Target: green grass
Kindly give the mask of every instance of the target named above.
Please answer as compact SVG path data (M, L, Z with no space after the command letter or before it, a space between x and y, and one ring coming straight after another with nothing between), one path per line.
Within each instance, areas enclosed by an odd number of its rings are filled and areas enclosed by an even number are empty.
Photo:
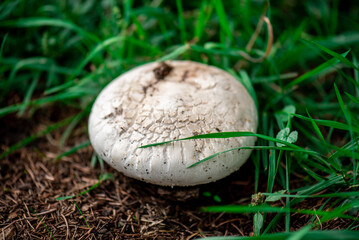
M46 224L43 220L44 219L41 219L39 215L30 207L29 206L30 211L35 215L45 228L51 237L52 239L56 240L56 239L53 235L49 228L48 228Z
M263 62L253 63L242 56L259 59L265 55L271 33L265 23L253 45L248 43L255 33L257 24L266 6L266 1L221 1L217 0L189 1L115 1L63 1L7 0L0 3L0 117L15 113L21 118L31 118L31 114L45 106L59 104L64 108L69 107L78 109L78 113L24 139L1 154L0 159L50 132L66 126L60 143L65 145L73 130L86 119L94 99L104 86L117 76L135 66L152 61L162 61L170 59L188 59L217 66L231 73L244 84L256 102L259 114L259 124L258 133L220 133L198 136L194 138L253 136L259 137L251 158L255 170L255 187L252 194L265 190L263 201L256 206L217 206L204 208L203 211L253 213L256 232L262 236L255 239L323 239L327 237L349 239L358 239L358 234L349 231L358 227L359 154L358 150L359 130L359 67L357 59L359 54L359 4L354 1L343 4L338 1L299 1L292 4L272 2L263 13L272 23L274 40L269 54ZM335 218L346 218L353 221L352 227L331 233L318 230L318 219L322 222ZM307 226L297 232L288 232L291 226L290 215L294 212L313 216ZM324 197L328 201L319 209L299 209L295 207L302 201L314 197ZM299 189L292 189L289 183L296 174L304 175L303 184ZM87 146L87 141L59 155L59 159ZM283 222L287 233L270 235L279 222ZM280 208L271 206L271 196L278 200L282 197L286 204ZM15 95L22 100L16 104L8 105L8 99ZM259 179L261 174L267 177L266 183ZM275 217L269 219L267 213L274 213ZM208 156L204 161L209 161L213 156ZM271 194L278 190L286 190L279 193Z

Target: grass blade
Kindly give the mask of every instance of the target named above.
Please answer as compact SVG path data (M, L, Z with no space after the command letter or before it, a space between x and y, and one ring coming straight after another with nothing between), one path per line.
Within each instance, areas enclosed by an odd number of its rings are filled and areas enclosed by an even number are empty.
M230 26L229 22L228 24L227 15L225 11L221 0L212 0L212 3L216 11L219 21L221 28L227 36L228 37L232 39L233 39L233 36L231 31L229 27Z
M269 213L285 213L289 210L291 213L295 213L309 215L316 215L320 216L325 217L327 221L336 217L347 219L356 220L356 218L352 216L341 213L343 209L340 209L340 211L334 213L330 211L315 210L309 209L298 209L292 208L288 209L284 207L262 206L232 205L225 205L223 206L213 206L205 207L201 208L201 211L205 212L209 212L232 213L254 213L258 212Z
M179 26L181 34L181 37L182 43L186 43L187 39L186 31L185 26L184 18L183 13L182 0L176 0L176 2L178 13Z
M90 229L91 229L86 219L81 210L78 206L74 200L73 201L73 202L80 213L84 220L89 230Z
M46 224L34 210L30 207L29 208L34 215L35 213L35 215L38 219L44 226L50 235L52 239L56 240L49 228L48 228Z
M60 160L62 157L70 155L76 152L80 149L84 148L90 145L91 144L90 141L86 141L82 143L77 146L76 146L69 150L64 153L63 153L56 157L56 160Z
M299 77L295 79L285 86L285 89L289 89L299 84L307 79L316 75L331 67L340 62L341 61L336 58L333 58L323 63L317 67L305 73ZM345 56L350 52L348 51L342 54Z
M16 27L20 28L39 27L49 26L56 27L60 27L69 29L79 33L81 35L85 38L91 39L91 40L95 42L99 42L100 40L97 36L88 32L77 26L71 22L65 20L49 18L38 18L34 17L32 18L26 18L13 20L9 20L0 22L0 26L5 27Z
M188 49L188 45L182 45L177 47L168 54L164 56L157 60L157 62L161 62L169 60L171 60L175 59L186 52Z
M313 44L323 51L334 57L344 63L356 70L359 71L359 68L356 66L342 55L335 52L317 43L313 41L307 41ZM350 51L349 49L347 53Z
M302 229L305 233L301 239L310 240L339 240L337 239L344 240L355 240L359 239L359 231L352 231L330 230L310 231L306 232L308 229ZM292 236L296 236L299 232L292 232L288 233L282 233L266 234L261 236L247 237L234 236L218 237L208 237L204 239L213 240L289 240ZM302 234L300 232L300 237Z
M34 141L40 137L44 135L62 127L68 124L73 118L74 117L70 117L57 123L51 125L44 130L34 134L28 137L16 144L12 146L6 151L1 154L0 155L0 160L13 152L21 148Z

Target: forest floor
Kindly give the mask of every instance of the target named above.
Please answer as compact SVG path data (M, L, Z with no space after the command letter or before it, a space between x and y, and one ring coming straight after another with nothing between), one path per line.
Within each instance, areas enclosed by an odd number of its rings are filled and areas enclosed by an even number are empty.
M59 129L6 157L0 161L0 239L147 239L192 239L213 236L253 236L253 214L206 213L201 211L201 207L222 204L251 204L251 196L254 192L254 166L250 159L237 173L217 182L196 187L182 188L161 187L141 182L124 176L106 165L102 171L99 165L91 167L93 148L89 146L61 159L55 159L65 149L60 149L59 141L63 129ZM40 110L31 118L18 118L15 114L0 118L0 143L1 151L5 151L13 144L57 121L67 117L73 112L54 105ZM353 222L339 218L319 225L318 229L345 229ZM291 216L291 230L297 230L306 225L312 216L294 213ZM69 145L76 145L88 139L85 122L72 134ZM303 200L296 208L318 209L325 198ZM298 187L303 180L301 176L291 179L291 187ZM113 174L113 179L98 181L102 172ZM285 232L283 220L275 228L275 232ZM71 199L59 200L55 198L74 195ZM275 206L285 206L285 202L278 201ZM259 191L265 191L265 186L259 186ZM271 220L271 214L266 218Z

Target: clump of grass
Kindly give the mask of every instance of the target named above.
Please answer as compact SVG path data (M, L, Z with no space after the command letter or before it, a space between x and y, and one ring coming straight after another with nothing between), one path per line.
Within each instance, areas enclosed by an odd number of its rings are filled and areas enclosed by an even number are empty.
M88 115L94 99L102 88L114 78L134 66L155 60L189 59L217 66L228 71L244 84L256 102L260 118L258 133L220 133L197 136L192 138L257 136L258 140L251 158L255 168L255 184L253 194L263 193L263 201L254 206L223 206L205 207L202 211L252 213L254 217L254 229L256 234L275 239L330 238L341 236L347 239L356 239L358 234L348 231L358 229L358 190L359 88L359 67L357 59L359 47L358 5L351 2L348 7L338 1L305 1L291 5L285 2L269 4L265 1L179 1L123 1L120 5L114 1L84 1L80 4L75 1L50 1L43 4L33 0L7 0L0 3L0 90L0 117L16 113L18 117L31 118L31 114L46 106L55 104L78 109L76 114L58 122L12 146L0 155L0 159L54 130L65 127L60 144L65 145L72 132ZM352 220L353 224L344 231L327 232L318 230L318 224L334 218L346 218ZM313 216L307 226L294 233L290 233L292 212ZM316 197L327 198L320 209L299 209L295 207L302 201ZM272 27L262 31L256 30L257 23L262 19L270 20ZM89 144L85 141L60 155L57 159L75 152ZM283 221L286 233L270 235L279 221ZM299 187L291 186L291 179L301 176L303 184ZM283 198L285 202L282 207L272 207L272 203ZM262 63L253 63L243 56L263 59ZM270 52L266 50L271 37L270 30L274 38ZM9 98L15 95L20 99L13 104L9 104ZM267 181L260 180L261 174L266 176ZM274 217L269 219L268 213L275 213ZM210 161L215 155L201 161Z

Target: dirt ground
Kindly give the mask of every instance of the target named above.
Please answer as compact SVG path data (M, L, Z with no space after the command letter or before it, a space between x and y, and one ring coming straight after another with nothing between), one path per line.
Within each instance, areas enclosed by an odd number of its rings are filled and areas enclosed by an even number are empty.
M248 236L253 234L252 215L238 214L208 213L200 211L201 207L222 204L250 204L251 196L254 192L254 167L250 160L236 173L218 182L197 187L183 188L160 187L128 178L105 165L105 172L114 174L114 180L103 180L98 187L83 195L66 200L58 201L56 197L75 195L89 188L98 182L101 171L98 163L94 169L90 163L93 150L91 146L84 148L73 154L56 161L58 155L87 140L86 121L75 129L65 147L61 148L59 143L64 127L42 137L23 148L0 160L0 239L192 239L211 236L232 235ZM20 118L13 114L0 119L0 152L6 151L10 146L60 120L76 112L76 110L64 110L64 106L52 106L36 111L33 115ZM351 221L337 219L319 226L323 229L343 229L350 225ZM293 214L291 220L292 231L305 225L311 216ZM313 202L304 201L298 206L311 209L320 207L322 200L314 198ZM303 183L299 176L291 182L293 188ZM275 227L275 232L284 231L283 220ZM267 183L264 175L259 183ZM260 191L265 191L266 186L260 186ZM285 202L279 202L274 205L282 206ZM216 194L220 199L212 197ZM267 221L272 218L269 214ZM208 192L213 195L208 197Z

